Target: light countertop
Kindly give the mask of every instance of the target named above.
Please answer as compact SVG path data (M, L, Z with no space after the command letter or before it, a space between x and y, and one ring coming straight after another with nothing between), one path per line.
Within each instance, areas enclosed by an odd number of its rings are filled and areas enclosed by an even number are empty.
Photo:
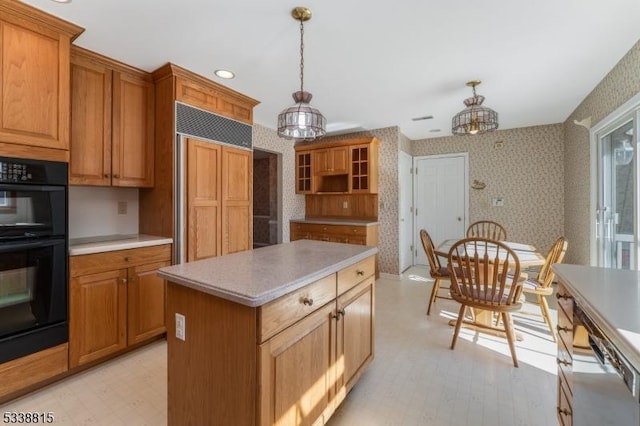
M260 306L283 295L294 291L377 253L376 247L307 240L299 240L293 242L275 245L219 257L160 268L158 275L172 282L248 306L253 307Z
M370 226L377 225L380 223L376 221L363 220L343 219L308 218L303 218L301 219L291 219L290 222L293 223L321 224L334 225L345 225Z
M575 265L561 264L552 266L557 277L569 290L573 294L575 302L602 330L612 342L626 357L635 368L640 371L640 271L623 270Z
M167 244L170 244L174 241L170 238L143 234L121 235L114 235L87 237L83 238L70 239L69 244L69 256L91 254L119 250L138 248Z

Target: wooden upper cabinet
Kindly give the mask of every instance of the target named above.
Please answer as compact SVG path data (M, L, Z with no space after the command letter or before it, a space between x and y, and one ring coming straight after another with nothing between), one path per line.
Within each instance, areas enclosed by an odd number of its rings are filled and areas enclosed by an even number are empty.
M113 80L113 90L112 182L113 186L134 187L152 187L154 180L154 90L153 83L146 77L129 73L115 72Z
M201 77L193 75L189 78L184 76L179 76L176 80L176 100L240 121L250 124L253 122L253 108L256 102L224 87L217 85L213 82L208 82L200 81Z
M71 40L82 32L81 28L16 1L1 1L0 6L0 56L2 61L0 79L0 141L17 144L68 150L69 146L69 92L70 83L69 56Z
M135 187L153 187L154 180L154 89L150 74L129 67L95 53L74 46L71 57L72 81L72 93L71 106L72 112L70 164L70 183L80 185Z
M349 154L348 147L335 147L337 148L325 149L319 149L313 152L314 159L315 173L316 175L327 174L348 174L348 166Z
M296 154L296 193L303 194L344 194L349 193L378 194L378 150L379 140L375 138L359 138L326 142L299 143L295 146Z
M112 70L102 63L92 61L81 55L73 54L71 65L72 92L71 109L71 123L70 184L109 186L111 169L111 136Z

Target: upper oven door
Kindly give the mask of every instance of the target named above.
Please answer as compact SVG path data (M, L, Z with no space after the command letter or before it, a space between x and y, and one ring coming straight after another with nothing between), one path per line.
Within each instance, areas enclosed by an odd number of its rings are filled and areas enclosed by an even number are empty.
M66 187L62 186L12 184L0 184L0 241L23 238L59 236L64 237L66 233L66 192Z
M0 157L0 242L8 240L39 237L66 237L67 231L67 205L68 163L58 162Z

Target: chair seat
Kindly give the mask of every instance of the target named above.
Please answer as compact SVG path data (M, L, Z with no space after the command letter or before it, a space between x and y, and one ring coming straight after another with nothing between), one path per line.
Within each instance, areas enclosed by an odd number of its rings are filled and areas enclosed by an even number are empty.
M431 277L434 278L448 278L451 276L447 267L440 267L437 271L433 272L430 273Z
M508 300L508 293L500 297L497 295L487 297L483 291L479 291L473 298L460 294L452 292L452 297L458 302L482 309L492 310L496 310L497 307L504 306L504 309L500 308L499 311L513 311L518 310L522 307L522 303L517 303L507 304ZM484 302L478 302L478 300L482 300Z

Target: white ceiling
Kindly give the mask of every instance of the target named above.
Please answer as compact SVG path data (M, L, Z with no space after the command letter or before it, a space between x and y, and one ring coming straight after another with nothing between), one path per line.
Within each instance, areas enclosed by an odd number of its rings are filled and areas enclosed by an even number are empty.
M636 0L439 0L356 1L352 0L245 0L241 1L219 0L74 0L68 5L47 0L23 1L86 28L85 32L76 40L76 44L150 72L169 61L234 89L261 102L254 110L254 122L274 129L278 112L292 104L291 93L299 89L299 23L289 16L293 6L307 6L313 11L313 18L305 24L305 89L314 94L313 104L327 117L329 130L357 128L373 129L396 125L410 140L449 135L452 116L464 108L462 101L472 93L465 83L476 78L484 82L476 91L486 97L485 105L499 112L500 129L505 129L562 122L640 38L640 1ZM232 80L221 80L212 73L217 68L231 69L238 76ZM432 114L435 119L415 122L411 118Z

